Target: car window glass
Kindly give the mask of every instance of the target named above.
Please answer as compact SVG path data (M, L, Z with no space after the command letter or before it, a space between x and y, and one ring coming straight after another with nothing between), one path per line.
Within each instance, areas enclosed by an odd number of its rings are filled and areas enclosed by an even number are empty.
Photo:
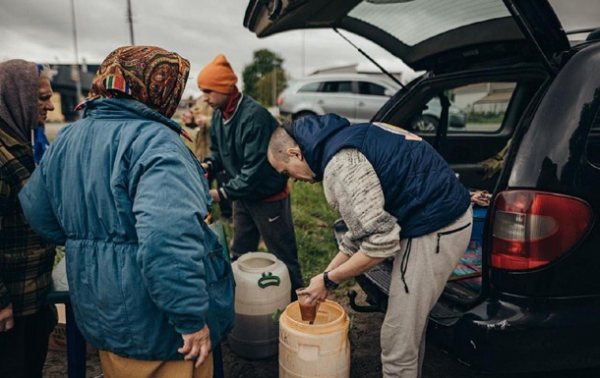
M599 14L598 7L598 3L594 1L578 0L572 0L568 1L560 0L550 0L549 2L558 18L565 31L570 33L567 36L572 43L583 42L590 32L598 27L598 18ZM572 32L577 31L577 33Z
M590 130L587 141L586 148L586 154L588 161L597 166L600 166L600 111L596 116L593 124Z
M432 37L447 31L456 29L460 27L498 18L511 17L505 4L500 0L454 0L450 1L428 0L401 2L389 4L375 4L364 1L357 5L347 16L357 19L374 26L375 28L386 32L409 46L413 46Z
M350 81L328 81L330 82L325 82L321 90L321 92L328 93L352 93L352 82Z
M450 89L444 92L450 101L448 129L448 135L459 133L493 133L500 130L505 114L516 85L514 82L483 82ZM442 113L442 108L439 97L433 97L424 106L422 112L412 117L410 123L410 129L420 133L435 133Z
M313 82L304 85L297 91L300 92L317 92L319 88L320 84L320 82Z
M385 92L385 87L382 86L374 83L362 81L359 81L358 84L359 89L359 93L365 95L369 95L384 96Z

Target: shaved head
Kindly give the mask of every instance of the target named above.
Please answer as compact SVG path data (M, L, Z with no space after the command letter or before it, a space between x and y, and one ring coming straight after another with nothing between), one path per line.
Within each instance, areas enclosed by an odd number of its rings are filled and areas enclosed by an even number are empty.
M269 142L268 153L268 158L269 162L277 172L292 179L294 182L301 181L315 183L315 175L308 164L298 144L293 137L286 131L291 128L289 124L285 124L279 127L273 132Z
M282 126L278 126L272 134L269 144L268 149L269 161L276 161L289 162L290 156L288 153L288 149L291 148L298 147L298 145L295 141L285 130Z

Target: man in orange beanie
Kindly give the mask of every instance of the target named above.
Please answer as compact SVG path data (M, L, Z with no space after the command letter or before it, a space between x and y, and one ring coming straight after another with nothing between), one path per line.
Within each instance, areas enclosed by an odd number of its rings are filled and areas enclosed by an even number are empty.
M231 249L234 259L249 251L256 251L261 236L270 252L287 265L290 275L292 287L291 297L295 300L295 289L304 286L297 255L297 247L291 213L288 178L278 173L268 162L267 153L270 136L278 125L277 121L265 108L250 97L239 92L236 86L237 78L225 56L220 54L199 72L197 81L204 101L214 109L210 132L210 145L211 155L205 159L203 165L209 173L218 172L224 169L227 177L222 187L209 191L216 202L226 199L233 200L233 239Z

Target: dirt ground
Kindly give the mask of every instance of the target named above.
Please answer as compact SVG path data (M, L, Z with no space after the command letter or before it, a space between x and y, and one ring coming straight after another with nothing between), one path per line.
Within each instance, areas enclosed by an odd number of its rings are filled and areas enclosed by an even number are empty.
M347 290L338 292L332 299L341 304L350 315L354 314L353 328L350 334L351 352L351 378L377 378L381 377L379 334L380 327L383 320L383 313L357 313L348 306L348 300L345 294ZM225 377L232 378L278 378L278 360L277 356L261 360L248 360L235 355L229 348L227 341L223 341L222 346ZM67 376L67 361L65 352L49 351L44 371L44 378L62 378ZM88 355L86 377L91 378L101 377L102 372L97 354ZM363 299L361 295L362 291L357 287L355 289L359 294L357 300L360 304Z

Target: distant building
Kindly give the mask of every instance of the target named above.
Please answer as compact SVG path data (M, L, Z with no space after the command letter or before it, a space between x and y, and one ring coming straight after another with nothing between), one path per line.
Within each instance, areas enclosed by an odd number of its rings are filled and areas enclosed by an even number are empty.
M492 82L488 83L478 83L454 89L454 103L471 113L487 114L488 113L498 114L506 111L513 92L515 88L515 83Z
M82 65L80 74L82 99L77 97L76 86L77 74L74 65L64 64L48 64L53 71L53 75L51 83L54 93L52 100L55 107L55 111L48 113L48 122L71 122L77 120L77 113L74 109L78 103L86 97L89 92L93 78L100 65Z

